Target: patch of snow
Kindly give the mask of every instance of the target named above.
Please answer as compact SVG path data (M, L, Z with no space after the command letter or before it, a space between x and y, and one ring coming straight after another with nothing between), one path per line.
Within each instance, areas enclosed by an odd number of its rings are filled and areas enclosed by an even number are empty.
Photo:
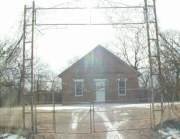
M102 104L102 107L111 107L112 109L117 108L148 108L150 107L150 103L146 103L134 104L126 104L112 103L114 104L110 103L101 103L103 104L99 103L101 104L96 104L95 103L94 108L98 108L101 107ZM59 104L55 106L55 110L57 111L68 110L74 111L83 110L88 110L90 109L90 105L86 104L82 105L75 105L69 106L59 105ZM38 107L37 105L37 110L48 111L53 111L53 106L51 105L42 105L44 106L39 105ZM156 106L160 106L160 103L155 103ZM164 105L168 105L168 103L164 103ZM180 104L180 103L176 102L176 103L173 104Z
M168 128L163 129L160 129L159 132L162 137L162 138L167 139L180 139L180 131L179 130L167 127Z
M55 106L55 109L56 111L69 110L77 111L82 110L89 110L90 108L90 106L88 105L83 105L67 106L57 106L59 105ZM134 108L132 107L137 108L149 108L149 104L104 104L103 107L105 106L109 106L113 108L132 108L130 107ZM37 106L37 110L48 111L53 111L53 106ZM99 107L98 103L96 106L95 104L95 108L99 108Z
M26 139L24 137L14 134L4 133L6 134L2 134L1 133L0 138L7 139Z
M89 106L55 106L55 110L57 111L68 110L77 110L75 111L82 110L88 110L89 108ZM53 106L41 106L43 107L39 106L41 107L37 107L37 110L50 111L54 110L53 109Z
M114 105L113 108L149 108L150 106L150 104L121 104L117 105Z
M112 112L115 114L119 113L120 116L128 116L129 114L130 113L124 112L122 113L121 111L121 113L117 111Z
M80 116L76 114L78 113L72 113L72 129L76 129L78 125L78 121L79 117L77 116Z

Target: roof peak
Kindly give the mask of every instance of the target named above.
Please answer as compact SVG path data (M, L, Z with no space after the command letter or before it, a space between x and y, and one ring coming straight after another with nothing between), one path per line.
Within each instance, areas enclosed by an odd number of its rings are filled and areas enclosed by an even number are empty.
M103 46L99 44L95 47L103 47Z
M69 67L60 74L59 73L59 77L63 74L74 65L86 57L86 56L94 51L99 51L106 52L111 55L115 58L119 60L120 62L125 64L128 65L131 69L137 73L137 71L131 67L130 67L131 66L127 64L127 63L120 59L121 58L117 56L112 52L103 46L99 44L100 45L98 45L88 53L86 55L81 58L76 62Z

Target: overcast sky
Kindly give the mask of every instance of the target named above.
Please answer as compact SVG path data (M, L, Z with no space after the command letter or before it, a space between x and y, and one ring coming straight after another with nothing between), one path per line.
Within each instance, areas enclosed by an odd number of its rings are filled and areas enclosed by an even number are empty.
M89 26L87 27L62 27L58 29L56 28L51 29L46 27L36 29L36 39L35 46L36 51L35 58L40 57L44 63L48 63L53 70L59 72L68 65L68 61L75 57L80 57L95 47L96 45L101 44L106 46L111 45L111 43L115 41L115 30L110 26L97 26L95 27ZM23 8L24 4L25 4L25 0L0 0L0 31L0 39L9 38L15 38L17 31L17 27L19 22L22 18L23 14ZM180 0L157 0L157 10L159 25L161 31L173 29L174 30L180 30L180 20L179 16L180 10L179 5L180 7ZM64 0L58 1L60 0L36 0L37 6L46 7L55 5L63 2ZM93 2L96 0L83 0L86 1L85 6L93 6ZM99 19L103 17L100 13L95 13L96 19ZM86 15L81 14L80 17L83 18L87 18ZM124 3L131 0L122 0ZM42 14L42 20L46 14ZM47 22L48 21L53 21L48 18ZM30 0L26 2L27 3L31 2ZM66 0L66 2L69 1L71 0ZM81 0L76 0L76 2L79 1ZM68 19L64 19L67 21Z

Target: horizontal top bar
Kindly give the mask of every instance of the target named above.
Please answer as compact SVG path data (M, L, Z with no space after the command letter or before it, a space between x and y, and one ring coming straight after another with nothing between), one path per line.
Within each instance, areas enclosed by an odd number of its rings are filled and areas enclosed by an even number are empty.
M132 23L134 22L129 22L127 23L66 23L68 24L64 23L60 23L54 24L56 23L52 24L42 24L38 23L34 25L39 26L52 26L50 25L54 26L52 25L57 26L64 26L68 25L77 26L94 26L103 25L101 26L106 25L141 25L146 23L142 22L138 22L140 23L136 22Z
M81 10L86 9L122 9L120 8L125 9L133 9L144 8L144 6L114 6L108 7L104 6L106 7L56 7L58 8L53 7L55 8L51 7L53 8L43 7L45 8L41 7L35 9L38 10L60 10L63 9L61 10L66 9L83 9Z

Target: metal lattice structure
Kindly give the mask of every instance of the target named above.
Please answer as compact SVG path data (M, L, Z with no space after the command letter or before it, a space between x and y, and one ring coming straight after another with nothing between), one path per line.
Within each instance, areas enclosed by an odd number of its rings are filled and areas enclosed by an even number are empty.
M151 104L152 118L151 116L152 122L152 126L153 128L156 124L156 114L157 112L161 112L161 118L163 114L163 99L162 84L161 77L162 79L161 70L160 51L159 44L158 29L157 18L156 9L156 5L155 0L152 0L151 2L147 0L144 0L145 6L145 18L147 33L148 51L149 60L150 70L150 78L151 96L151 100L152 106ZM154 102L155 104L155 99L158 94L158 91L161 96L161 105L159 109L156 108Z
M93 26L110 25L114 26L119 25L146 25L147 35L148 49L150 73L151 81L150 79L151 91L151 115L150 113L152 127L156 126L156 112L161 112L161 117L163 114L163 101L161 77L161 66L159 46L158 31L157 17L156 12L156 7L155 0L144 0L144 6L140 6L108 7L91 7L94 9L127 9L133 9L131 8L143 9L145 18L144 22L126 22L120 23L122 22L110 23L58 23L50 24L36 23L36 11L45 10L50 10L69 9L73 10L78 9L87 9L83 7L71 7L49 8L36 8L35 6L35 2L33 2L32 7L24 7L24 12L23 45L23 62L22 66L21 87L21 93L23 97L24 101L23 102L23 127L26 128L25 122L26 120L26 108L25 104L26 104L24 97L30 97L31 99L30 107L31 109L31 126L33 133L36 133L37 129L36 103L35 99L34 86L34 69L33 64L34 60L34 51L33 53L34 45L34 27L37 26L62 26L66 25L71 26L86 26L88 25ZM161 106L158 110L155 106L155 100L157 89L158 86L158 91L161 92ZM26 87L28 81L30 90L29 93L26 93ZM54 114L55 112L55 105L53 100L53 104L54 110L53 108ZM90 113L92 109L90 107ZM53 116L55 120L55 114ZM55 121L52 123L55 125Z
M27 7L25 4L24 9L24 18L23 37L23 62L22 66L21 83L21 92L23 100L23 122L23 128L27 127L26 126L25 122L26 120L26 106L25 98L30 98L31 102L30 101L31 115L31 127L33 132L36 132L35 125L36 125L35 114L36 114L35 109L35 103L34 98L35 100L34 89L34 69L33 64L34 60L34 34L35 16L35 2L33 2L32 7Z

